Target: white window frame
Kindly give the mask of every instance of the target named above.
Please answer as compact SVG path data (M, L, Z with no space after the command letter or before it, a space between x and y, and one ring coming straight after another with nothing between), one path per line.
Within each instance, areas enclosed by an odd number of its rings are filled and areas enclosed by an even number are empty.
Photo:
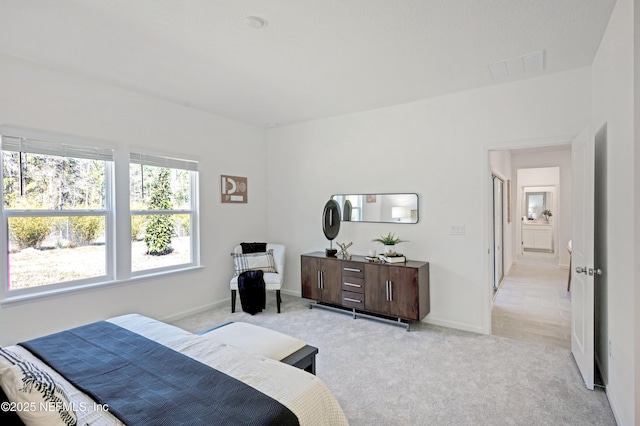
M198 182L198 162L162 155L143 154L136 150L131 152L130 151L128 173L132 164L138 164L173 169L188 170L190 179L190 199L191 209L146 210L148 209L136 210L130 210L129 217L129 225L131 224L131 220L134 215L153 215L164 214L169 215L188 214L191 216L190 221L190 247L191 261L187 263L137 271L131 270L131 276L135 277L164 272L171 271L176 269L194 267L199 265L199 221Z
M167 214L190 214L191 262L159 268L132 272L131 267L131 248L130 227L132 214L143 213L147 210L130 210L129 183L130 160L132 155L128 152L115 150L110 146L100 141L40 133L2 126L0 130L0 153L5 150L4 137L31 139L42 150L34 153L75 157L74 153L96 150L106 156L110 151L111 159L105 162L105 201L104 209L87 210L4 210L4 185L0 186L1 217L0 230L0 266L5 273L0 278L0 305L7 305L97 286L119 284L137 280L144 277L178 272L200 267L199 200L199 183L198 162L193 160L180 159L167 155L157 155L135 154L145 161L152 159L161 160L165 167L187 169L190 173L190 186L191 208L162 211ZM34 217L36 216L60 217L81 216L105 216L105 275L83 279L49 284L21 289L9 290L8 247L8 217ZM157 210L147 211L152 214L158 214ZM0 166L0 180L3 173ZM23 152L31 152L27 148Z
M0 280L0 301L8 299L43 293L48 294L71 288L83 287L114 279L114 263L112 254L114 245L113 191L113 149L103 147L89 146L78 141L53 137L29 137L19 134L3 132L0 136L0 155L4 155L4 151L23 152L45 155L98 160L105 162L104 176L105 191L104 208L100 209L77 210L73 209L61 210L51 210L47 209L31 210L5 209L4 204L4 185L0 186L1 217L0 242L1 265L6 272ZM8 226L9 217L78 217L80 216L103 216L105 221L105 274L93 277L41 285L13 290L9 290ZM0 179L3 179L3 170L0 166Z

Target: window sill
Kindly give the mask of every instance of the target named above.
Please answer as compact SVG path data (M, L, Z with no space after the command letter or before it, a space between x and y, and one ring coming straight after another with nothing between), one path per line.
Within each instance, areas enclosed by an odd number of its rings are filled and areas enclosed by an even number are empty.
M43 299L79 292L97 289L107 288L124 285L154 278L165 277L176 274L186 273L202 269L203 265L191 266L173 270L158 272L152 272L147 274L139 275L125 279L99 282L79 285L71 287L52 289L46 290L25 294L11 296L11 294L0 301L0 306L4 307L8 306L37 301Z

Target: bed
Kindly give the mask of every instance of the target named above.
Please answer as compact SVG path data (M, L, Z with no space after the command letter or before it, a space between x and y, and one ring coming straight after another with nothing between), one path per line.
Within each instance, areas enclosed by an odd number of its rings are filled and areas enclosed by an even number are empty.
M294 415L299 425L348 425L347 420L336 399L321 379L298 368L213 340L207 336L196 335L162 322L136 314L130 314L109 319L102 326L111 334L114 329L126 337L145 338L162 346L162 349L171 348L173 354L201 364L208 371L212 369L243 383L248 388L283 406ZM115 415L118 411L109 406L109 401L96 402L89 395L72 384L77 382L77 378L70 378L71 382L45 363L22 344L1 348L0 357L0 383L10 402L2 407L5 412L22 410L20 414L26 424L61 424L120 425L125 424ZM25 397L16 394L16 388L22 383L10 373L17 369L16 359L30 363L52 379L58 392L43 397L37 392L33 392L35 402L18 399ZM260 418L248 420L244 417L224 416L214 414L201 424L270 424ZM59 345L53 341L50 352L76 353L78 345ZM119 386L123 380L109 380L109 388L115 395L122 391ZM126 344L114 352L127 353L132 345ZM248 408L243 401L231 401L233 406ZM181 418L184 423L193 423L187 418ZM161 371L156 376L162 377L166 373ZM57 399L61 392L66 398ZM42 349L35 346L35 353ZM147 423L152 425L157 419ZM77 370L83 369L74 364Z

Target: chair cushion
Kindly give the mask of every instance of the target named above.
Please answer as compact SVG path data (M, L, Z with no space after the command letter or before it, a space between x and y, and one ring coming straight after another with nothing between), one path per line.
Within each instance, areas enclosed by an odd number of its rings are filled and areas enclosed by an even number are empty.
M234 263L234 274L237 276L246 271L255 270L261 270L265 273L277 273L276 264L273 255L273 248L265 252L253 253L231 253Z
M265 289L268 290L280 290L282 286L282 275L277 273L264 273ZM238 290L238 276L234 276L230 282L230 290Z

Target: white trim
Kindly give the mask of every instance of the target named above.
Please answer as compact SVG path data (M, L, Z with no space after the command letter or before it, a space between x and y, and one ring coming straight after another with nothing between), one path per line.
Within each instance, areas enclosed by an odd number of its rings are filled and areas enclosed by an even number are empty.
M130 210L130 216L139 215L156 215L163 214L167 215L180 214L192 214L194 211L187 209L166 209L162 210Z
M131 252L129 249L128 270L127 272L129 277L136 277L142 274L155 273L163 272L172 270L180 266L197 266L200 262L199 215L198 217L199 207L199 183L197 167L198 162L194 162L195 166L195 170L188 170L190 184L189 189L190 203L191 209L176 209L154 210L145 209L135 210L130 210L130 199L128 200L129 212L129 237L131 234L130 229L132 216L149 215L190 215L189 223L190 227L189 233L190 239L190 262L177 265L169 265L164 267L134 271L131 261Z
M483 327L479 327L475 325L454 321L442 320L435 318L427 317L421 321L428 324L430 324L449 328L482 334L487 334Z
M225 299L210 303L191 309L187 310L161 318L160 319L161 321L169 323L175 322L187 317L194 315L212 310L221 307L230 305L230 297Z
M142 159L154 159L161 162L166 167L189 171L190 185L191 209L159 210L130 210L130 158L132 154L128 151L114 150L112 146L90 139L51 134L38 131L4 126L0 126L0 136L4 134L9 142L6 150L19 149L23 146L20 138L33 138L24 149L28 152L41 152L45 155L62 155L71 157L96 159L105 161L105 191L104 208L76 210L6 210L1 207L0 242L4 247L0 249L0 253L4 253L0 262L3 270L8 272L8 231L7 222L9 217L48 217L103 216L105 221L105 274L97 277L68 281L12 290L8 289L8 274L4 274L0 279L0 306L6 306L83 290L125 283L151 277L164 276L168 274L200 268L199 203L199 181L196 160L180 159L172 154L165 157L143 154L136 154ZM131 217L136 214L190 214L190 250L191 262L132 272L131 267ZM108 155L109 160L93 157L95 151L102 155ZM0 151L6 149L3 142ZM4 197L0 187L0 198ZM0 167L0 179L3 171ZM144 149L137 152L148 152Z
M50 298L77 292L107 288L116 286L132 284L147 279L154 279L158 277L165 277L168 275L186 273L204 268L199 264L198 266L191 266L183 267L160 273L153 272L122 280L113 280L88 283L71 287L56 288L54 289L48 288L38 292L18 295L13 295L0 300L0 305L4 308L10 306L48 298Z

